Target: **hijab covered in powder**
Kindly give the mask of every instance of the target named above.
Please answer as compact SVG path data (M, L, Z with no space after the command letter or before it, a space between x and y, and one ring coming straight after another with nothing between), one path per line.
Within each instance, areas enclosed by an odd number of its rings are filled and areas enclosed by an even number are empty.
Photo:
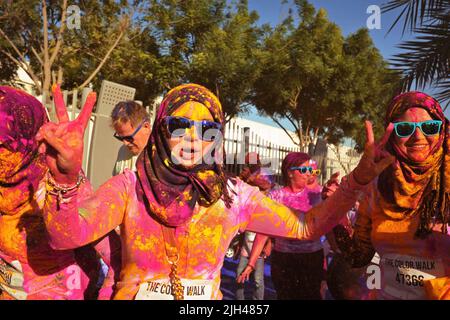
M432 119L442 121L442 126L437 143L427 159L421 163L413 161L390 139L387 145L387 150L396 156L396 164L392 165L381 174L377 184L382 197L381 205L384 213L395 219L403 219L415 214L420 214L420 222L415 236L423 237L430 233L434 223L442 223L442 232L447 233L447 225L449 221L450 201L449 202L450 184L449 121L445 118L442 108L435 99L421 92L407 92L394 98L387 110L386 123L393 122L410 108L423 108L429 113Z
M37 152L38 146L34 138L39 128L48 120L44 108L40 102L32 96L20 90L10 87L4 86L0 86L0 200L0 214L12 215L16 213L18 208L31 201L32 196L36 190L40 181L46 172L45 159Z
M223 146L221 137L212 142L214 151L216 149L215 160L212 164L202 163L188 169L173 163L171 159L171 152L167 140L169 136L165 124L164 119L184 104L193 101L200 103L208 109L212 116L214 121L220 124L222 137L224 132L224 118L221 105L217 97L204 87L194 84L185 84L174 88L166 95L159 108L148 144L139 157L136 164L138 181L137 192L139 199L145 203L151 215L164 225L172 227L183 225L190 220L196 203L202 206L210 206L216 202L223 196L226 205L230 204L231 200L225 187L227 179L223 169Z

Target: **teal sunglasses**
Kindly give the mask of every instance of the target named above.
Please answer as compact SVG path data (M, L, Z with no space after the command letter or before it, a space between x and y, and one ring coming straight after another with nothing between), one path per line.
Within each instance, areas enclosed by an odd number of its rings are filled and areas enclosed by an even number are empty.
M398 122L394 123L394 129L397 136L402 138L406 138L411 136L415 131L417 126L425 136L432 136L440 133L442 122L441 120L426 120L428 121L416 122Z
M295 167L291 167L290 170L296 170L303 174L305 174L308 172L311 174L316 175L320 175L321 171L320 169L314 169L310 166L293 166Z

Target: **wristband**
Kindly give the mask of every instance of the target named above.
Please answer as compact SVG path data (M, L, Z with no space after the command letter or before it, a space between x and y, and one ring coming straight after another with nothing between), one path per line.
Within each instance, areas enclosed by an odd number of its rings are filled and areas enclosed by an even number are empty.
M56 195L58 200L58 205L59 207L60 203L64 203L63 195L64 195L73 190L78 189L82 182L84 182L85 178L80 169L76 183L71 185L67 184L58 184L53 178L49 170L47 177L47 183L51 188L52 189L47 188L48 193L52 195Z

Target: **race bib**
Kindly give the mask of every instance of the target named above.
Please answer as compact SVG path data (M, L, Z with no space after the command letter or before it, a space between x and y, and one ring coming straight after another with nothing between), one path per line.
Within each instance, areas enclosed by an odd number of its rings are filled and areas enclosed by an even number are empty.
M171 293L170 279L159 279L157 280L152 280L145 282L140 285L139 290L134 300L174 300L174 297ZM184 290L184 300L210 300L212 296L213 280L200 280L180 279Z
M27 300L27 294L23 288L24 280L24 275L22 271L22 267L19 261L15 260L9 263L0 257L0 290L3 290L13 298L17 300Z
M399 299L408 300L426 299L426 293L424 287L424 281L433 279L445 276L444 265L441 259L429 259L418 257L394 254L387 254L382 257L381 262L383 278L383 286L382 290L389 295Z

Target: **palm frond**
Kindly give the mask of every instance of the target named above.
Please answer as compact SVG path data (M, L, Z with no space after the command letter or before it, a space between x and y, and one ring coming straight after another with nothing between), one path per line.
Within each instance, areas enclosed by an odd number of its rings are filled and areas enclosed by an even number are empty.
M397 46L404 51L398 54L391 60L394 67L401 70L405 77L405 86L410 87L415 80L420 87L424 86L428 83L434 82L438 79L447 79L450 61L450 33L448 30L448 24L437 25L415 29L418 34L415 40L407 41Z
M439 82L436 86L437 91L436 98L439 102L440 101L445 113L450 104L450 74L446 79Z
M430 87L437 90L436 98L443 102L447 101L447 108L450 101L450 82L449 78L450 68L450 0L392 0L382 8L384 12L402 8L402 10L388 32L396 25L401 18L404 18L403 33L407 28L416 34L415 39L401 43L398 47L403 50L390 61L394 67L403 74L403 90L410 90L413 85L417 89L422 89L426 87Z
M431 19L432 20L434 15L438 12L448 12L450 5L450 1L446 0L392 0L382 6L382 11L383 13L402 8L402 10L394 22L389 29L387 33L390 33L400 20L404 17L404 21L402 33L404 34L407 29L411 31L427 22Z

